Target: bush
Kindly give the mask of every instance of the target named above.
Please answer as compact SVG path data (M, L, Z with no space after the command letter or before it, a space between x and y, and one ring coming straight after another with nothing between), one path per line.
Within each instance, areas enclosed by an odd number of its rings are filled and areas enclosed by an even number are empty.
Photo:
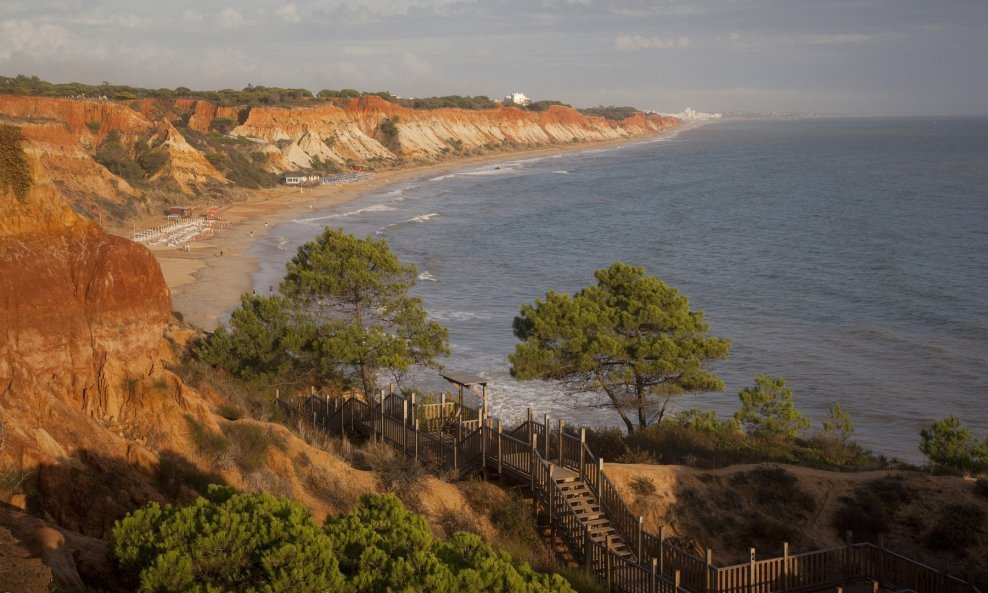
M0 128L0 192L10 191L18 200L23 201L26 197L32 183L32 173L20 143L25 139L19 127L3 124Z
M976 441L967 428L963 426L957 416L950 416L921 431L920 449L933 465L965 472L976 473L988 471L988 437L982 442Z
M988 498L988 478L980 478L975 482L974 489L975 494L979 496L984 498Z
M237 120L227 117L215 117L210 124L210 128L222 134L227 134L235 128L238 124Z
M800 431L810 426L810 420L795 409L792 402L792 391L786 388L784 379L757 375L754 379L754 386L742 389L739 395L742 404L740 409L735 413L734 418L748 434L765 437L777 436L786 439L795 439Z
M204 456L214 461L218 467L223 467L228 463L228 459L231 446L230 440L222 434L216 433L209 430L190 415L186 415L185 418L189 431L189 436L196 449Z
M264 466L268 449L273 446L283 446L276 438L272 430L259 425L243 422L223 425L223 430L229 441L233 445L232 454L238 466L246 472L251 472L259 470Z
M341 572L347 580L347 591L502 591L506 593L567 592L573 591L561 576L537 574L527 565L514 563L508 555L496 552L475 535L461 532L454 533L446 542L434 542L424 517L407 511L394 495L366 496L360 498L356 510L339 518L327 518L325 530L334 544Z
M630 489L637 497L650 497L656 494L657 490L656 486L653 480L645 475L640 474L633 477L630 482Z
M266 494L238 495L228 488L211 486L207 496L186 507L161 506L155 503L132 513L117 523L113 531L112 550L120 569L140 577L141 591L179 593L198 591L233 592L276 591L307 593L341 590L343 583L331 538L322 531L302 505Z
M975 542L984 525L986 514L984 510L976 504L951 503L942 508L941 514L937 522L926 535L925 542L930 549L941 551L948 551L961 556L968 547Z

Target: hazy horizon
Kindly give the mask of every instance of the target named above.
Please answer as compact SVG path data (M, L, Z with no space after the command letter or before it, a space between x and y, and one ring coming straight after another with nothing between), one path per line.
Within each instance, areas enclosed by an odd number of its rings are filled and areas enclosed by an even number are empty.
M497 98L519 90L534 100L560 100L577 106L626 105L663 112L677 112L688 106L706 112L797 112L857 116L941 116L988 115L988 2L957 0L936 5L920 0L822 0L816 3L787 0L545 0L535 3L512 0L325 0L213 2L180 1L150 5L108 0L43 0L0 4L0 73L35 75L52 82L109 83L152 88L239 89L251 84L320 90L349 88L389 92L402 96L482 95Z

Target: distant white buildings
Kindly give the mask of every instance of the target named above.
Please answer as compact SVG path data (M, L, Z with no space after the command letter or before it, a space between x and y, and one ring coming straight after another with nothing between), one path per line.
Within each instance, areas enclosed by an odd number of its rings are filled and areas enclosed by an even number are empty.
M714 120L722 118L722 114L718 113L710 113L698 112L690 107L686 107L681 113L663 113L660 115L675 117L685 123L692 122L697 122Z
M520 92L515 92L509 94L505 96L504 100L504 104L507 105L513 104L522 106L527 105L532 102L526 95Z

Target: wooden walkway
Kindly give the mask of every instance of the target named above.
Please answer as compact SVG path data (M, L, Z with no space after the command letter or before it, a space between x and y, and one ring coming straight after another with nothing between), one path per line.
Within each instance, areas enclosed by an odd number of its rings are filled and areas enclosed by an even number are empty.
M709 549L703 558L681 549L666 539L664 527L655 535L643 530L643 518L634 514L606 475L604 461L587 446L584 429L567 432L561 420L554 429L545 415L540 423L529 411L527 420L506 431L499 419L486 417L483 408L472 409L442 397L439 403L422 404L411 397L383 393L371 402L356 397L322 398L311 396L292 404L278 402L284 410L310 420L315 425L337 435L356 434L386 443L434 471L462 476L481 472L506 477L529 485L537 516L547 521L554 539L561 540L591 575L612 591L626 593L785 593L871 589L920 593L980 593L974 585L870 543L851 543L835 548L790 555L786 544L783 557L758 560L752 548L750 562L726 567L715 566Z

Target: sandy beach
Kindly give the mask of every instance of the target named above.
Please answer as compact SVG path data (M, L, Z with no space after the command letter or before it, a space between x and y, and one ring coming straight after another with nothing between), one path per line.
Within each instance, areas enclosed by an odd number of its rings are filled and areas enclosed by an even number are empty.
M282 187L250 192L248 200L224 205L216 213L224 222L223 226L204 239L187 244L188 249L160 245L149 248L158 260L171 293L173 310L180 313L185 320L210 332L237 307L241 295L252 288L251 276L257 269L256 259L247 252L254 241L264 236L273 227L311 209L323 209L347 203L392 184L424 176L430 176L475 165L564 152L576 152L649 139L636 138L618 141L559 146L470 157L433 164L373 173L370 178L345 185L330 185L303 189ZM164 220L157 219L144 224L161 224Z

